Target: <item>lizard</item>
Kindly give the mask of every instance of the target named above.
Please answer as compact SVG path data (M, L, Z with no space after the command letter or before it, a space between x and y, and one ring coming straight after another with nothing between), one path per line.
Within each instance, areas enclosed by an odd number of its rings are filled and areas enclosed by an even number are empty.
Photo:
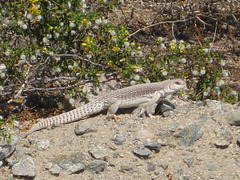
M155 110L156 105L160 100L168 95L172 94L179 90L186 88L186 82L180 79L174 79L172 80L167 80L159 82L151 83L147 83L135 85L112 91L104 95L98 97L94 100L75 109L55 116L44 119L40 119L38 123L34 124L31 129L26 132L25 137L34 132L51 126L55 124L64 124L73 122L82 119L100 112L107 109L107 115L115 115L115 114L119 108L124 108L137 107L143 104L146 104L146 109L145 111L148 116L152 116L152 115Z

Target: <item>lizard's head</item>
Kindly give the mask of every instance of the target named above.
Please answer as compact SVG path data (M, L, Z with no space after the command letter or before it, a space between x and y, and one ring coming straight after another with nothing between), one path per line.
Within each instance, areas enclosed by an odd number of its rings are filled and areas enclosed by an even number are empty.
M169 80L170 82L168 87L167 88L168 93L173 93L179 90L187 88L186 87L186 82L180 79L176 79L172 80Z
M174 80L170 80L172 81L171 85L172 83L172 89L177 90L185 89L186 87L186 82L180 79L176 79Z

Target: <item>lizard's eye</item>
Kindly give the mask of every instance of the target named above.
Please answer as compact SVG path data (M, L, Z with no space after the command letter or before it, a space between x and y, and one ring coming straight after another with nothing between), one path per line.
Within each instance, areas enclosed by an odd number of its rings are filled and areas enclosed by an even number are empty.
M176 85L180 85L181 83L178 81L175 82Z

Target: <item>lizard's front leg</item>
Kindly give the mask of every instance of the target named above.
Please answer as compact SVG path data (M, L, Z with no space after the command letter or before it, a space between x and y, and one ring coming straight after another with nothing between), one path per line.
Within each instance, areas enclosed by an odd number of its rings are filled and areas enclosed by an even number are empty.
M159 101L162 96L161 92L156 91L153 96L151 100L148 102L147 101L146 109L146 113L149 117L153 117L153 115L155 111L157 105Z
M121 101L117 99L114 99L111 103L111 104L108 109L107 113L107 117L115 120L115 121L119 119L121 119L115 115L115 114L119 108L119 106L121 103Z

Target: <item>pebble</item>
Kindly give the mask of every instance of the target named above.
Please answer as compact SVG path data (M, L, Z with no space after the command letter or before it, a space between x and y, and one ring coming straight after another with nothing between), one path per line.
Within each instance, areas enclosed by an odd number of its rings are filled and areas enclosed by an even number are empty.
M189 146L193 145L195 141L199 139L202 135L203 133L201 129L201 126L195 122L194 122L188 126L184 128L183 129L182 131L178 133L176 132L174 135L174 137L179 138L179 144L183 146Z
M155 114L163 114L165 112L170 111L176 108L175 105L174 105L168 101L164 100L163 100L161 101L160 101L156 107L155 112Z
M32 178L36 176L36 172L35 165L33 159L29 156L24 158L23 158L17 163L13 165L12 170L13 175L16 176L28 178Z
M206 122L208 118L206 114L202 114L198 117L204 122Z
M159 152L161 148L161 145L159 143L151 142L144 142L143 145L145 147L152 151Z
M237 142L238 146L240 146L240 137L238 137Z
M52 173L58 174L59 171L60 173L60 169L57 167L59 166L65 175L66 174L70 174L82 172L85 168L85 166L83 162L81 154L73 154L68 157L57 158L57 159L52 160L53 166L49 171Z
M94 131L96 132L97 131L96 124L93 123L89 121L80 121L75 127L74 131L76 135L82 135L89 132L94 132Z
M132 152L139 157L148 158L151 153L151 151L149 149L145 148L133 148Z
M9 143L3 142L5 141L0 142L0 161L5 159L7 158L15 151L17 143L18 143L19 138L16 136L12 136L13 140L13 141Z
M150 162L146 162L147 164L147 170L145 171L150 172L157 170L156 169L156 165L154 163Z
M50 141L46 139L41 139L43 140L37 140L36 142L36 146L38 149L39 150L43 151L49 148L50 146Z
M134 169L130 166L126 165L122 165L120 170L121 172L128 171L132 171Z
M194 158L190 158L182 160L189 166L187 167L191 167L194 160Z
M210 171L214 171L218 169L220 167L218 165L213 162L208 163L204 164L204 167Z
M216 130L215 131L215 136L216 134L215 141L214 143L217 148L226 148L230 145L233 138L231 131L230 129L229 131L229 129L225 127L222 127Z
M106 160L106 159L108 155L108 154L105 149L104 149L101 147L93 147L93 148L89 150L89 152L92 156L93 157L96 159L105 160Z
M86 169L91 172L94 173L98 173L102 172L105 168L107 163L105 162L107 161L99 160L95 160L91 161L91 162L87 164Z
M113 141L116 145L122 145L126 140L126 135L124 133L120 132L118 133L114 136Z
M228 113L226 116L227 122L230 124L228 125L235 126L240 126L240 113Z

